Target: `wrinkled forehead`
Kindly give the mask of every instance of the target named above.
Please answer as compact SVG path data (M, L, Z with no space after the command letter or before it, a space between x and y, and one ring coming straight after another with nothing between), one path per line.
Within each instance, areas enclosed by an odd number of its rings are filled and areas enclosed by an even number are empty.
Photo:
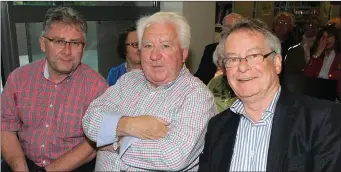
M243 29L233 32L226 38L224 46L224 54L229 53L245 53L252 50L252 51L257 50L265 50L267 46L265 39L263 34L255 31Z

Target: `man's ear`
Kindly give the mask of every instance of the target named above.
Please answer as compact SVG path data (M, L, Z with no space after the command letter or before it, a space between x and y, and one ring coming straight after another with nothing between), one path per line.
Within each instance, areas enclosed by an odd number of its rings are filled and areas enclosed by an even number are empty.
M188 53L189 49L188 48L184 48L183 50L182 48L182 58L183 56L182 62L185 63L187 58L188 58Z
M279 54L277 54L274 58L274 63L277 75L278 73L279 75L282 70L282 56Z
M45 38L41 36L40 37L39 41L40 43L40 47L43 53L44 52L45 54L45 44L44 40Z

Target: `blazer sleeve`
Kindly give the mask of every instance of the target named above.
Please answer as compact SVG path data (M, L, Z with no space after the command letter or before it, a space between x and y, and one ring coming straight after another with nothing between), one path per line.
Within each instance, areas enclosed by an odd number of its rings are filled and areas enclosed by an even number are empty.
M333 106L330 110L326 112L319 128L317 132L317 140L314 144L314 153L315 155L313 160L314 162L314 172L334 172L341 171L341 126L340 124L341 118L340 114L341 110L341 105L337 104L333 104Z

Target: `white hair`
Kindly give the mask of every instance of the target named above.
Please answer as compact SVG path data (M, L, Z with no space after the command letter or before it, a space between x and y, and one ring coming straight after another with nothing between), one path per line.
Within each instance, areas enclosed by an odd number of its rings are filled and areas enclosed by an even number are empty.
M178 37L180 42L181 48L186 48L188 49L190 45L190 38L191 36L190 27L187 21L184 16L177 14L179 13L171 12L158 12L152 15L143 17L138 20L137 25L137 32L139 44L139 49L141 49L142 42L142 38L145 30L147 28L152 24L157 23L165 23L163 24L170 23L174 25L175 25Z
M221 60L224 56L223 52L224 50L224 37L218 44L213 54L213 62L217 67L221 67L223 66L219 66L218 60Z

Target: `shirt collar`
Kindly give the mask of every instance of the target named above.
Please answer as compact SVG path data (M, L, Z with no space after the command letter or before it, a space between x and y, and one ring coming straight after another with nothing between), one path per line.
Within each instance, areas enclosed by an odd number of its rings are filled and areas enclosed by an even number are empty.
M265 110L262 115L261 120L265 120L267 118L271 116L273 116L279 97L281 91L281 87L280 85L274 97L269 105ZM230 108L233 112L241 115L251 120L248 116L245 110L243 102L239 99L237 99L231 106Z

